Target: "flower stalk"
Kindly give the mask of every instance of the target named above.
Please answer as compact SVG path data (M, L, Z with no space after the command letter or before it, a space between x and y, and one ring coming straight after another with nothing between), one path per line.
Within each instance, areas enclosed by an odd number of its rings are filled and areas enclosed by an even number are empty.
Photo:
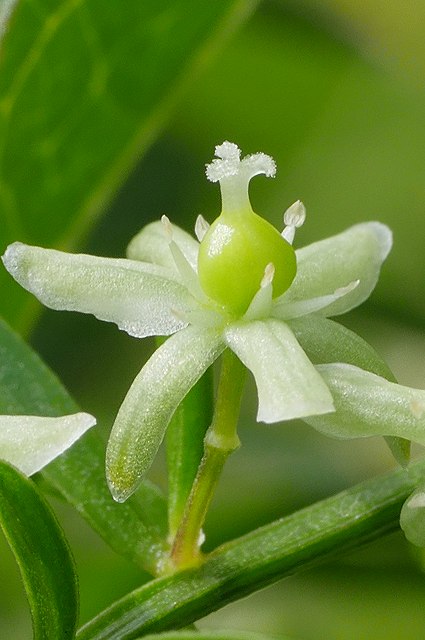
M199 564L202 560L201 547L203 536L202 530L207 512L224 465L229 455L239 447L240 443L237 433L237 426L246 370L233 352L228 349L223 354L214 414L212 423L207 432L204 443L204 454L187 501L183 516L172 546L171 557L171 565L173 570Z

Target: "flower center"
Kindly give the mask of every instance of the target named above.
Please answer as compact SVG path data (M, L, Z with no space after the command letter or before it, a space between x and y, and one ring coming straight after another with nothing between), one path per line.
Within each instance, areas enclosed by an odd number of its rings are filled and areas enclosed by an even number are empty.
M266 269L270 263L274 266L273 289L273 297L279 296L288 289L296 274L296 260L294 248L271 224L252 211L248 194L248 185L251 178L261 173L272 178L275 174L275 164L271 157L261 153L247 156L240 161L240 151L236 145L225 142L215 149L217 159L207 166L207 178L214 182L219 181L222 195L222 212L205 234L200 245L198 264L199 279L204 292L232 314L243 315L260 287Z

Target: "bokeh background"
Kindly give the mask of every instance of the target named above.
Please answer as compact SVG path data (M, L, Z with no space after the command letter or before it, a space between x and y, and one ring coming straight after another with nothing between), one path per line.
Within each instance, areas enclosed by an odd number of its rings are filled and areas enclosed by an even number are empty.
M254 208L280 228L283 211L298 198L307 206L307 221L295 240L299 246L338 232L357 222L375 219L388 224L394 231L394 246L372 298L362 308L340 319L367 339L386 358L401 383L425 389L425 4L420 0L265 0L261 2L217 2L217 13L230 14L208 34L208 15L203 43L187 40L185 51L175 50L186 70L184 82L177 93L173 82L180 69L161 68L171 97L152 106L139 139L121 173L81 220L67 219L68 183L78 189L79 173L68 168L79 162L78 147L67 141L75 160L52 153L52 145L67 144L65 132L74 128L86 137L87 102L78 94L85 81L85 66L94 54L107 66L119 34L110 33L105 46L93 21L97 2L88 0L82 28L64 33L81 53L73 71L65 66L50 83L37 77L26 79L29 105L19 101L8 129L1 124L0 251L12 240L24 240L101 255L123 256L129 239L146 223L165 213L176 223L191 230L199 212L211 221L220 211L219 189L205 180L204 165L212 159L214 146L228 138L248 153L262 151L274 156L279 169L275 180L254 179L251 191ZM330 559L322 567L288 579L204 619L199 626L250 629L309 640L416 640L425 637L425 581L423 553L407 544L401 534L394 534L362 550ZM207 540L210 547L395 466L382 440L345 443L326 439L300 423L267 426L255 424L255 394L247 391L240 426L241 448L229 461L206 525ZM0 280L0 312L28 339L60 377L82 407L98 417L105 438L128 386L155 345L147 341L138 341L88 316L41 311L3 273ZM80 576L83 621L147 578L116 555L68 508L55 504L73 547ZM31 636L30 622L18 573L5 542L0 540L0 637L23 640ZM0 96L20 82L17 50L26 46L17 19L6 20L7 8L31 12L27 41L51 6L61 10L64 2L18 3L2 1L4 40L0 61ZM144 107L137 101L161 67L157 51L153 70L129 48L115 86L123 117ZM42 131L48 120L40 106L65 96L71 82L76 101L62 105L63 120L54 124L55 140ZM203 12L203 0L195 10L188 0L175 3L176 30L196 19L196 11ZM165 487L164 462L160 458L151 478ZM126 7L112 0L106 12L126 14ZM165 13L171 3L160 0L155 5ZM6 187L12 182L22 188L12 195ZM156 39L163 38L159 17ZM115 29L125 28L122 15Z

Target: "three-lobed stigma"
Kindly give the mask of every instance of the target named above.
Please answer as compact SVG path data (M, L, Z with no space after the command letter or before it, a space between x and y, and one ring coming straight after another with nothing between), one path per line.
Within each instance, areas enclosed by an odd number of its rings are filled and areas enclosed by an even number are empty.
M219 181L222 195L222 212L203 236L200 246L198 261L198 272L201 285L206 294L232 315L243 315L260 287L266 270L271 263L274 268L272 285L274 298L279 296L289 288L296 274L296 261L295 252L291 244L293 233L289 241L284 237L269 223L254 212L249 201L248 188L250 178L261 173L272 177L275 173L275 164L272 158L262 153L247 156L241 160L239 148L229 141L215 148L217 157L207 167L207 177L212 181Z

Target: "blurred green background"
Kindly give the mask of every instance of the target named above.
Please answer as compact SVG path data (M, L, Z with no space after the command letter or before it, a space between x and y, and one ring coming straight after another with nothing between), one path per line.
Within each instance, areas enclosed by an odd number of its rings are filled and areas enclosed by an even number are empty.
M425 4L419 0L285 0L259 3L217 2L217 12L234 11L224 24L207 32L214 15L204 17L204 34L197 30L199 41L180 38L178 29L196 18L188 0L176 3L179 19L172 29L177 42L187 42L175 51L187 68L184 84L173 99L154 99L142 132L121 173L98 198L99 206L80 210L88 219L63 220L64 232L53 233L61 220L61 181L80 174L64 171L47 144L34 147L32 121L43 131L43 116L35 108L19 135L19 110L15 114L18 132L5 134L1 144L2 184L31 185L25 197L21 191L13 200L6 188L0 188L0 251L11 240L28 240L59 248L63 246L100 255L123 256L127 242L144 224L166 213L172 221L191 230L199 212L211 221L219 212L219 189L205 180L204 165L211 160L215 145L226 139L236 142L245 153L263 151L275 157L278 167L276 180L253 180L251 192L254 208L280 228L283 211L298 198L307 205L307 222L297 236L298 246L340 231L357 222L374 219L388 224L394 231L394 246L374 295L361 309L341 319L380 350L402 383L425 388L425 247ZM208 617L199 626L249 629L287 635L304 640L415 640L425 637L425 579L422 556L397 533L358 552L330 560L323 567L292 578ZM247 392L239 429L243 446L228 463L207 523L207 540L210 547L394 466L382 440L344 443L326 439L300 423L268 426L255 424L254 393ZM37 310L11 280L2 275L1 313L33 343L85 410L97 415L105 437L128 386L154 346L148 341L140 342L88 316ZM56 505L78 562L82 600L82 622L147 577L113 554L82 521L63 505ZM30 621L13 558L1 540L0 637L22 640L30 636ZM170 88L178 69L143 67L129 45L115 95L131 116L144 106L135 99L155 72L162 72ZM83 81L85 60L98 46L98 60L113 60L114 33L110 49L82 23L81 29L66 34L81 50L74 82ZM0 62L0 92L20 79L12 74L14 49L25 44L12 20ZM78 129L88 108L78 97L65 113ZM151 476L164 487L164 464L160 459ZM35 82L39 99L49 101L49 85ZM107 11L126 13L126 8L111 1ZM41 10L33 15L35 30L44 17ZM96 2L86 4L94 19ZM43 161L49 168L49 181L42 172ZM21 2L23 12L33 3ZM61 74L55 87L66 81Z

